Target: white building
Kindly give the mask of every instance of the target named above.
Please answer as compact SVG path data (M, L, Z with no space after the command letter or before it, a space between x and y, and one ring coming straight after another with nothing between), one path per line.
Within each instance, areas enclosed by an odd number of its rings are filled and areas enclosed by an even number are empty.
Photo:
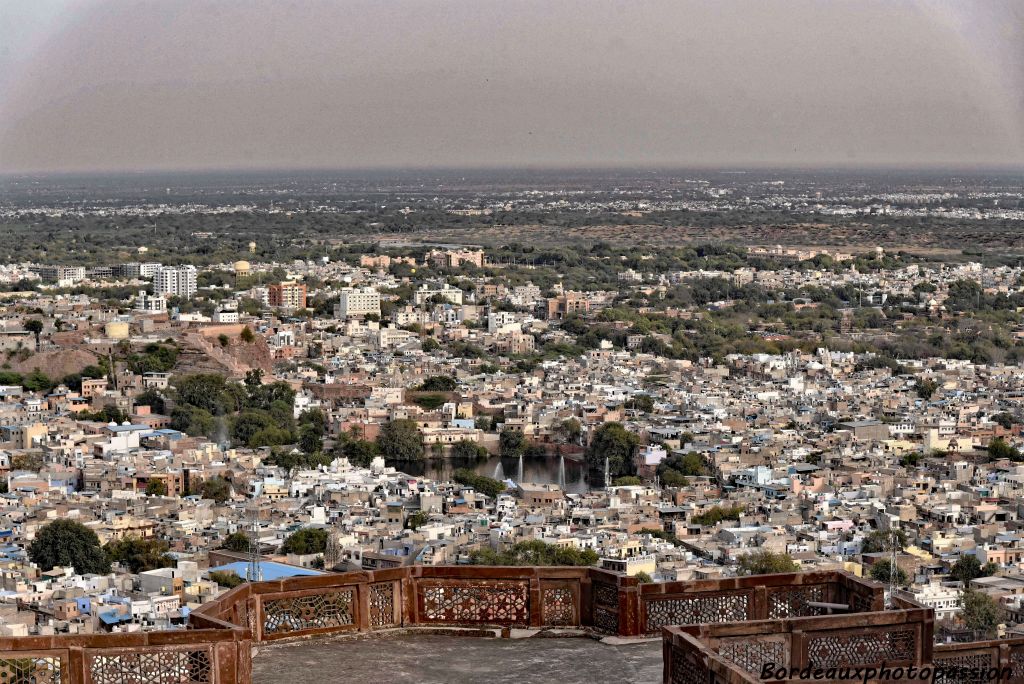
M214 323L227 324L235 324L239 322L239 314L237 310L221 310L214 313L213 320Z
M197 287L197 269L191 265L162 267L157 273L154 279L154 294L170 296L176 296L188 299L195 294Z
M415 291L415 305L420 306L429 301L435 296L439 296L445 299L451 304L460 305L463 303L463 292L459 289L451 286L446 283L440 287L432 288L425 284L421 285L419 289Z
M164 296L158 295L151 295L142 289L137 296L134 303L134 310L149 313L162 313L166 311L166 300Z
M338 313L338 318L346 318L354 316L364 316L370 313L379 317L381 313L379 293L375 289L368 287L362 288L346 288L342 289L339 296Z

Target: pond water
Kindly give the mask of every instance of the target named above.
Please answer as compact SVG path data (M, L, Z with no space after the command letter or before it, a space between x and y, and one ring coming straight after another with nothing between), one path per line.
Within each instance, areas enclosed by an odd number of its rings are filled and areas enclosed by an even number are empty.
M432 459L416 462L396 462L388 461L387 465L394 466L397 470L416 477L426 477L439 482L450 481L455 469L466 468L472 470L478 474L502 480L506 479L542 484L560 484L567 493L585 493L588 489L585 463L556 456L541 458L501 458L495 455L480 460L447 458L443 459ZM595 486L600 486L602 482L597 482Z

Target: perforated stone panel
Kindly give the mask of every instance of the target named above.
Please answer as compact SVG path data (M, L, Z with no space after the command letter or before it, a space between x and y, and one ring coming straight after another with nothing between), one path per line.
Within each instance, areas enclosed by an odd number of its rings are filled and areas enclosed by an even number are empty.
M382 627L394 624L394 607L395 585L391 583L379 583L370 585L370 627Z
M354 624L354 615L355 589L347 588L320 594L267 600L263 601L263 634L267 635L321 628L342 627Z
M89 657L89 667L92 684L208 684L214 681L210 653L206 650L153 650L145 651L105 652L101 654L94 654ZM21 680L27 682L33 680Z
M543 623L549 625L573 625L577 623L574 591L568 587L549 587L542 590Z
M799 617L814 616L824 614L824 609L810 606L808 602L826 602L826 585L812 585L807 586L780 589L776 588L771 589L768 598L768 618L773 619L783 619L793 617Z
M815 667L874 665L883 661L910 661L914 659L916 651L916 635L915 630L888 628L883 630L853 632L810 637L808 641L808 661Z
M693 652L676 647L672 647L671 652L671 684L708 684L710 674L699 655Z
M748 620L749 596L744 593L716 593L663 599L653 598L645 600L646 618L645 630L649 633L658 633L663 626L736 622Z
M936 667L975 669L984 671L997 665L993 658L994 652L977 652L973 653L953 652L947 655L937 651L932 658ZM986 681L984 676L973 679L958 677L951 677L940 673L934 680L938 684L952 684L960 682L976 682L980 683Z
M64 665L62 657L46 657L6 658L0 659L0 681L4 684L61 684Z
M471 581L454 581L420 582L421 604L421 619L434 622L471 623L475 622L492 623L529 623L529 586L527 581L511 580L475 580Z
M723 639L719 644L718 653L724 658L732 662L747 671L759 675L765 663L774 663L776 668L789 666L789 648L787 639L783 636L774 636L770 637L758 636Z

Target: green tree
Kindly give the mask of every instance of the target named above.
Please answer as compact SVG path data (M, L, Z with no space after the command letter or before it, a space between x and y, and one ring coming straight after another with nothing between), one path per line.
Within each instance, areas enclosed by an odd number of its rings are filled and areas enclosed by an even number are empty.
M654 403L653 398L647 395L638 395L631 398L625 402L624 407L628 409L634 409L646 413L651 413L654 409Z
M382 426L377 438L377 445L382 455L389 459L401 461L410 461L419 460L424 457L424 449L421 435L415 422L408 419L397 419L386 423Z
M522 431L510 428L504 428L499 435L499 453L501 458L517 458L525 453L528 445L526 438Z
M463 439L452 445L451 454L453 458L470 460L471 459L480 459L485 458L488 454L487 450L482 446L471 440Z
M489 497L494 498L506 491L507 487L503 482L486 476L480 475L468 469L460 468L453 473L452 479L456 482L472 488L476 491Z
M1013 428L1015 420L1014 416L1007 412L1001 412L992 416L991 420L1008 430Z
M743 504L737 504L730 506L716 505L699 514L693 516L691 520L694 524L705 526L713 526L724 520L731 520L738 521L745 510Z
M652 583L653 581L652 577L646 572L640 571L633 576L641 583Z
M993 597L979 591L966 588L961 594L960 603L961 608L960 617L967 628L984 634L986 638L995 638L998 626L1006 621L1006 613Z
M154 413L163 414L166 409L165 398L156 390L151 388L141 393L135 397L135 405L149 406Z
M77 521L62 519L47 524L40 529L28 549L28 555L31 561L37 564L45 572L57 566L65 567L73 566L78 574L107 574L110 570L110 560L101 547L98 537L94 532Z
M925 378L923 379L918 379L915 384L915 391L920 398L926 400L931 399L938 388L938 384L936 381L929 378Z
M23 326L25 330L33 333L35 338L35 344L37 352L40 348L40 336L44 326L40 320L36 319L29 319L23 322Z
M533 540L517 543L506 550L499 552L489 548L473 552L470 557L470 563L477 565L506 566L588 566L595 565L599 559L597 553L591 549L582 550L572 547L551 545L539 540Z
M869 575L873 579L888 585L892 578L892 565L889 559L885 559L872 564ZM905 586L909 580L904 570L897 565L895 570L896 574L895 582L899 586Z
M322 438L322 434L316 426L311 424L307 424L300 427L298 446L304 453L311 454L316 454L321 452L323 447Z
M239 337L242 342L246 344L252 344L255 340L255 336L251 329L247 326L242 329Z
M25 390L32 392L47 392L58 384L36 366L33 371L24 377L21 383Z
M899 551L906 547L907 543L907 535L901 530L895 530L894 532L883 530L875 530L868 534L865 538L862 544L861 553L863 554L887 552L892 550L893 542L893 536L895 536L896 549Z
M133 573L173 566L175 562L173 558L167 554L169 548L168 543L160 539L144 539L130 536L109 543L103 548L111 560L117 562L126 567Z
M208 575L209 579L222 587L230 589L245 583L245 580L235 573L226 571L211 571Z
M764 549L760 549L744 555L740 558L737 571L739 575L757 575L795 572L799 571L799 566L787 553L779 553Z
M281 547L282 553L289 553L303 555L323 553L326 549L329 533L325 528L304 528L295 532L287 537Z
M990 456L995 459L1008 459L1012 461L1019 461L1022 457L1021 452L1015 447L1006 442L1002 437L996 437L991 440L988 445L987 450Z
M556 426L554 431L556 439L563 443L569 444L578 442L582 433L582 427L579 421L575 418L568 418L559 422Z
M211 499L221 505L231 497L231 486L228 480L220 476L216 476L204 481L201 488L201 492L202 498Z
M405 520L405 527L414 531L429 521L429 519L426 513L422 511L416 511Z
M625 429L621 424L614 422L602 424L596 431L586 451L586 461L591 471L604 471L606 458L608 463L609 472L607 475L611 478L622 475L635 475L635 465L633 454L639 442L637 436Z
M161 479L152 479L147 482L145 493L148 496L167 496L167 487L165 482Z
M638 486L642 484L641 478L636 476L623 476L616 478L613 482L613 486Z
M424 380L418 388L420 391L433 392L455 392L457 385L456 380L448 376L431 376Z
M704 463L700 455L694 452L683 454L675 454L663 460L657 467L656 471L659 478L665 486L685 486L688 477L704 475L705 471Z
M246 533L239 531L231 534L225 539L221 548L231 551L238 552L249 552L251 549L251 539Z
M999 568L997 564L990 562L982 565L976 555L962 554L951 568L949 574L950 578L962 583L965 586L969 586L971 580L981 577L985 577L993 575L997 573Z

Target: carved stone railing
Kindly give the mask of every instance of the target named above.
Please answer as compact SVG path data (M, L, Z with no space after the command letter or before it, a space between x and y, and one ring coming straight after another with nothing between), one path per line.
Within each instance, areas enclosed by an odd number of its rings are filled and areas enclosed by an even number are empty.
M742 577L700 581L647 584L638 586L639 602L639 625L637 631L630 631L629 635L658 635L663 627L674 625L707 624L826 615L831 612L856 613L882 610L884 605L884 590L881 584L861 580L845 572L812 572ZM846 608L828 608L827 604Z
M691 625L665 631L665 681L742 681L751 666L769 655L794 663L860 647L869 634L887 642L870 646L887 658L911 647L918 659L930 647L931 627L910 627L913 637L902 637L910 610L881 613L882 605L882 586L840 572L778 575L645 585L635 579L595 568L559 567L412 566L378 571L328 574L240 585L190 613L189 630L0 639L0 683L29 681L44 684L248 684L251 678L251 644L293 638L407 627L574 628L627 637L655 634L666 625ZM694 664L684 676L682 666L673 670L672 662ZM824 616L821 612L842 611L844 615Z
M169 682L208 684L246 682L251 679L251 644L247 630L228 626L198 630L0 638L0 682L46 684L162 684Z
M952 682L989 682L997 680L1010 682L1015 684L1024 682L1024 638L1009 639L964 643L935 645L933 655L933 662L936 667L945 669L947 673L936 677L935 681L939 684L952 684ZM951 667L965 668L985 673L975 678L955 677L948 674Z
M843 679L835 672L868 667L919 667L933 662L933 611L922 607L907 607L889 611L717 624L666 627L663 636L666 651L665 682L683 681L670 663L712 655L732 665L731 676L735 677L737 671L748 681L801 679L798 677L761 676L766 672L823 671L825 675L811 678L830 680ZM695 648L700 654L691 653Z

